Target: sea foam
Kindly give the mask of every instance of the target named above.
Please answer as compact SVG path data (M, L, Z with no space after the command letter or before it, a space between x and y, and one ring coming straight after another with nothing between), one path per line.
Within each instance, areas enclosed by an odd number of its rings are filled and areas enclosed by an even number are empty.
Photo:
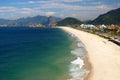
M83 45L79 40L77 43L77 47L82 48L84 47L84 43Z
M77 59L73 60L72 62L71 60L70 69L70 76L72 77L71 80L74 80L78 78L83 77L83 76L85 73L83 69L82 68L84 64L83 60L81 59L79 58L81 57L77 57Z
M81 48L77 48L77 49L71 51L72 54L78 56L83 57L85 55L85 51Z
M84 64L83 60L78 57L77 58L77 59L73 61L71 61L72 64L77 65L78 65L80 69L81 69Z
M84 46L85 48L84 44L74 35L75 34L69 33L76 42L76 46L77 48L71 51L71 55L72 53L74 55L78 58L70 62L71 63L69 69L71 78L67 80L83 80L85 75L86 75L90 72L88 70L82 69L82 68L84 64L84 62L81 58L85 56L85 53Z
M85 47L83 43L73 34L67 31L66 31L70 36L71 34L72 39L76 41L76 47L78 47L70 52L78 58L70 62L69 69L69 73L70 71L69 76L70 74L71 78L66 80L83 80L84 78L89 72L88 70L82 68L84 64L84 62L81 58L85 56L85 54L84 47Z

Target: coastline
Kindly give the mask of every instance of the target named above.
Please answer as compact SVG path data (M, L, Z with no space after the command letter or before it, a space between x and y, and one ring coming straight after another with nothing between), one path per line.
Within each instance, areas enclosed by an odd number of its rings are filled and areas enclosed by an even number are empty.
M89 80L90 77L92 73L91 74L92 68L91 64L89 60L88 53L87 53L83 60L84 60L84 64L85 64L83 67L83 69L85 69L90 72L88 74L84 76L84 80Z
M84 58L85 64L86 65L82 67L90 70L90 73L86 76L84 80L119 80L120 78L120 66L119 68L120 64L120 57L119 59L120 55L120 47L113 43L96 35L85 32L78 30L68 27L60 27L60 28L73 34L79 39L80 39L85 46L87 53L86 58Z

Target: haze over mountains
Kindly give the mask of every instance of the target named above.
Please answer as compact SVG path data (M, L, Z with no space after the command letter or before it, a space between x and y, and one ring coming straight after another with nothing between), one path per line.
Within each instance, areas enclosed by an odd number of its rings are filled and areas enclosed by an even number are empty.
M33 24L42 24L46 26L47 24L47 26L52 24L56 25L57 24L59 26L71 25L85 23L77 19L70 17L68 17L64 19L59 18L52 16L49 17L45 16L36 16L34 17L21 18L16 20L12 20L0 19L0 25L15 26L29 26ZM93 24L115 24L120 25L120 8L114 10L112 10L106 13L99 16L95 19L93 21L89 21L86 23Z
M47 25L51 23L51 22L54 22L52 20L54 20L55 23L56 20L56 22L61 20L61 18L59 18L52 16L48 17L46 16L42 16L38 15L38 16L31 17L16 19L18 20L10 20L4 19L0 19L0 25L4 25L13 26L29 26L33 24L40 24ZM52 19L50 19L51 17Z

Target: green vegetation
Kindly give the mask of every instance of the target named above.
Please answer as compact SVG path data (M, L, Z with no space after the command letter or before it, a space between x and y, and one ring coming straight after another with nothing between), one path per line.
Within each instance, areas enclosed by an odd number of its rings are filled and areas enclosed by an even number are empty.
M68 17L62 20L57 22L57 26L61 26L74 25L78 25L82 23L80 20L70 17Z
M115 24L120 25L120 8L117 9L113 10L112 10L102 15L101 15L90 23L94 24L107 24L107 25L111 24Z

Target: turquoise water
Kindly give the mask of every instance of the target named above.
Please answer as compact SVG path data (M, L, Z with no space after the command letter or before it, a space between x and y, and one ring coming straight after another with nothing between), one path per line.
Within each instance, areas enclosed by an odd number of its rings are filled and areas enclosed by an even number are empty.
M73 42L73 40L69 37L71 36L62 30L57 28L11 28L5 27L7 28L0 28L0 80L65 80L69 78L69 67L68 69L71 60L73 60L73 55L70 53L73 48L72 44Z

